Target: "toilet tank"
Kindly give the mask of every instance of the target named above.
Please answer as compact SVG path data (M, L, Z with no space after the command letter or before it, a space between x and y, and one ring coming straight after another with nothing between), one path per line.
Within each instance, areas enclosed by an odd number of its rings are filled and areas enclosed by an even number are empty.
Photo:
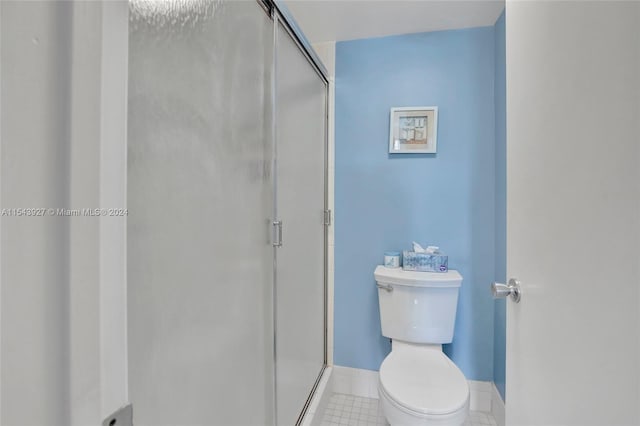
M450 343L453 337L459 289L462 282L462 277L455 269L444 273L405 271L399 268L387 268L383 266L377 266L374 273L378 288L380 315L382 334L389 338L408 342L430 344L439 344Z

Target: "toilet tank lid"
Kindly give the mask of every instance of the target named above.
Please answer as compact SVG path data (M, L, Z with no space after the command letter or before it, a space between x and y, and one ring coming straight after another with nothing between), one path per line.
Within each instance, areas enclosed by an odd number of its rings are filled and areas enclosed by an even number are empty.
M380 265L376 267L374 274L377 283L422 287L460 287L463 278L457 270L450 270L444 273L428 272L406 271L400 268L390 268Z

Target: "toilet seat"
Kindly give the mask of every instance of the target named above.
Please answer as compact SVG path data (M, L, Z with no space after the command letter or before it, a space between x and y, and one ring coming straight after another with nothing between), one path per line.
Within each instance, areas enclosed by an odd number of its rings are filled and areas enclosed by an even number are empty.
M385 359L380 368L380 386L381 390L395 406L408 414L430 417L447 416L468 408L469 392L468 384L463 374L457 367L443 352L434 350L427 351L392 351Z

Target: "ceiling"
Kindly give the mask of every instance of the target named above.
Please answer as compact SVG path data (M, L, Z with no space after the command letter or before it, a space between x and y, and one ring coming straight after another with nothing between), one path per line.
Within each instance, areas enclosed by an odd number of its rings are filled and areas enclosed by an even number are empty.
M311 43L330 41L339 41L402 34L493 25L504 8L504 0L331 0L285 0L286 5Z

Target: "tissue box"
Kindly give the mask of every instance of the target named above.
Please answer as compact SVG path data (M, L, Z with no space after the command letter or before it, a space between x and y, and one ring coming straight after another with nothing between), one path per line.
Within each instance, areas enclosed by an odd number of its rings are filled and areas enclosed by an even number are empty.
M403 270L430 272L448 272L448 256L444 255L441 253L432 254L422 253L418 253L411 251L403 251Z

